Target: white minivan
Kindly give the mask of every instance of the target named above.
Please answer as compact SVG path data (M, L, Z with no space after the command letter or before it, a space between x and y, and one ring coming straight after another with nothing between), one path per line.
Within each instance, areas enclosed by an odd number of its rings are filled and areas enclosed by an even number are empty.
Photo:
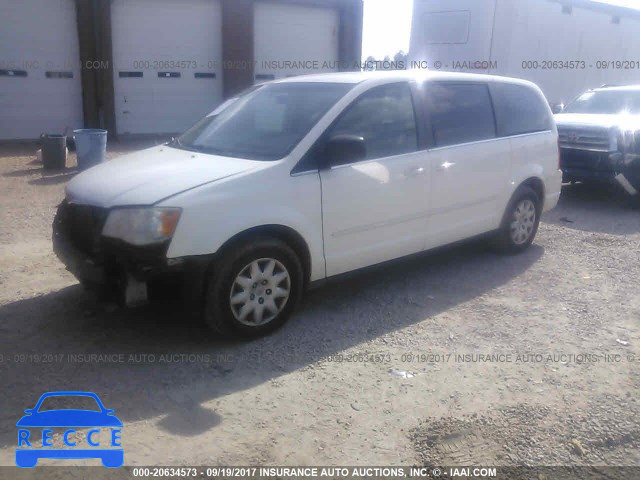
M54 222L54 250L71 271L86 285L110 285L130 304L145 300L149 284L170 274L180 275L194 311L201 309L206 322L218 332L247 336L259 336L283 324L309 285L326 278L482 234L490 234L495 245L505 252L520 252L532 244L542 213L557 205L561 184L557 133L550 108L539 88L529 82L507 78L466 74L400 71L396 72L322 74L292 78L264 84L230 100L172 142L118 158L80 173L69 183Z

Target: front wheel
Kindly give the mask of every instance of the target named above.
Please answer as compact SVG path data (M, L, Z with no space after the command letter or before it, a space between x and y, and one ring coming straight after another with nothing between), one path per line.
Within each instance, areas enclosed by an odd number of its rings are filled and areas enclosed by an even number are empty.
M531 245L537 232L540 220L541 210L540 200L535 192L530 188L522 185L514 194L505 212L501 226L494 240L494 245L499 251L507 253L518 253L523 251Z
M284 324L301 299L303 286L303 274L300 262L294 251L282 241L272 238L262 237L241 244L224 252L215 268L207 293L205 311L205 319L208 325L220 334L253 337L261 336L274 330Z

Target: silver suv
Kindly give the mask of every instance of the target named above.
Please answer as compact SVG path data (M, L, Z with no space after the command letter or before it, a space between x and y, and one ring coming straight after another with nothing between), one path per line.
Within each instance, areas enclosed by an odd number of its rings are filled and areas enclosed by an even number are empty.
M555 116L558 130L561 150L561 166L564 182L606 182L617 181L629 194L636 195L640 189L640 85L620 87L603 87L587 91L571 103L560 113Z

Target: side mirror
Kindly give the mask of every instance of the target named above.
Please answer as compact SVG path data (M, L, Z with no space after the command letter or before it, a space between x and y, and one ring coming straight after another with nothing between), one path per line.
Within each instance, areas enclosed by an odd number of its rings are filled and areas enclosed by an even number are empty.
M366 159L367 153L366 144L363 137L355 135L338 135L331 138L327 143L324 150L324 166L327 167L352 163Z
M563 103L560 103L552 105L551 109L553 114L557 114L562 112L564 110L565 106Z

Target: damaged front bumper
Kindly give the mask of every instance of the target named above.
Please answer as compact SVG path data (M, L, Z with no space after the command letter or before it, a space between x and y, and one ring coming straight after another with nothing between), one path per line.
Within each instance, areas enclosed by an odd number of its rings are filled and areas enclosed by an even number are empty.
M106 288L116 293L127 306L135 306L145 303L148 299L148 283L160 278L176 278L181 281L183 277L195 278L203 273L212 258L207 257L194 257L171 259L166 257L168 242L156 245L140 247L127 244L121 241L102 237L101 233L108 211L94 207L68 204L65 200L58 208L52 227L52 237L53 251L66 268L70 272L84 285L100 289Z
M634 153L608 152L597 152L575 149L563 149L561 151L561 168L563 172L563 181L568 182L578 181L583 182L617 182L628 194L637 195L640 191L640 155Z

